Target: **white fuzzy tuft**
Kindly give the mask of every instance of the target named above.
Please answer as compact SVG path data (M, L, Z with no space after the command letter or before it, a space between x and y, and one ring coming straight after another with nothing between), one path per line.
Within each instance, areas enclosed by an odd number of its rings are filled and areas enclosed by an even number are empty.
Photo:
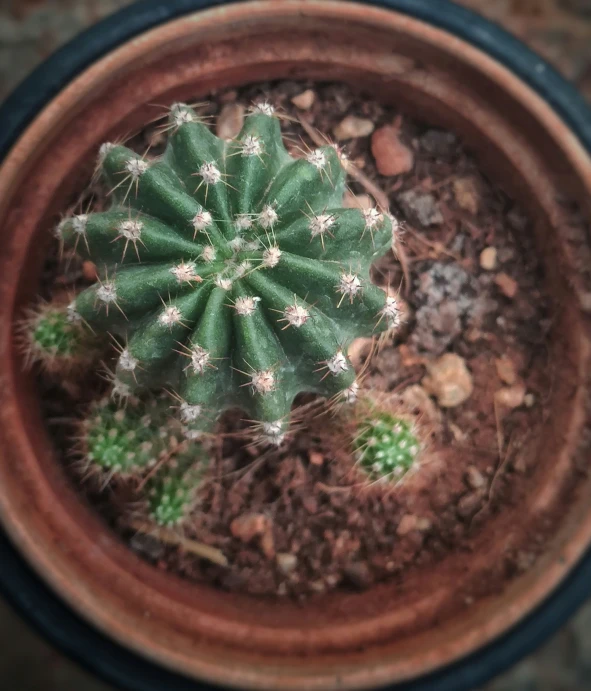
M244 249L246 242L242 237L238 236L227 242L232 252L237 253Z
M245 248L245 250L250 251L255 251L259 250L261 245L260 240L256 238L246 243Z
M384 307L381 309L379 314L386 319L389 328L397 328L401 323L401 312L396 298L392 296L387 296Z
M179 283L188 282L192 281L196 279L196 265L192 262L182 262L169 270L175 276Z
M202 259L206 262L213 262L216 258L217 255L215 247L211 245L206 245L200 255Z
M132 392L130 386L115 377L112 382L111 397L115 399L122 399L130 397Z
M125 169L131 176L134 181L138 179L148 170L149 164L145 160L132 158L127 161L125 165Z
M140 221L126 220L121 222L118 226L118 230L122 236L131 241L136 241L140 239L144 223Z
M215 185L220 181L222 176L220 171L217 167L214 162L207 162L202 164L198 171L204 182L209 185L210 184Z
M75 301L72 301L67 307L67 322L72 323L80 322L82 319L81 315L77 312Z
M210 212L202 208L194 217L192 221L193 228L197 231L202 231L212 225L212 216Z
M321 214L312 217L309 223L309 227L312 238L319 236L323 236L334 224L335 220L334 216L327 214Z
M236 266L234 271L233 278L235 281L241 278L252 269L252 265L249 261L245 260Z
M343 352L340 349L333 357L327 360L326 364L330 372L335 376L349 369L347 359Z
M270 393L274 390L276 385L275 376L271 369L255 372L251 376L251 384L253 388L257 393L264 394Z
M99 151L99 160L102 164L109 152L114 148L115 148L115 144L110 142L105 142L100 146Z
M269 103L267 101L263 101L255 104L252 108L252 114L263 114L268 116L272 116L275 114L275 110L273 106Z
M179 127L184 124L196 121L195 115L185 103L174 103L170 109L170 114L175 126Z
M255 311L258 303L262 299L259 297L254 297L248 296L246 297L238 297L235 302L234 307L238 315L243 316L248 316L252 315Z
M383 215L374 207L370 207L372 208L362 210L363 215L365 222L365 226L366 230L373 230L381 224L383 220Z
M342 273L336 290L343 295L349 297L352 303L354 298L362 289L361 281L357 275L352 273Z
M96 295L98 299L107 304L111 303L116 302L117 298L117 294L115 284L111 282L106 282L98 287L96 291Z
M303 326L310 317L308 310L301 305L294 303L296 304L287 306L284 311L284 316L288 323L296 328Z
M126 347L121 353L118 363L120 367L124 370L129 371L134 371L138 364L138 360L132 356Z
M282 254L281 250L276 245L265 250L263 254L263 258L262 265L268 268L272 268L276 266L279 262Z
M263 143L260 137L252 135L247 135L241 143L241 147L240 151L243 156L259 156L263 151Z
M278 215L276 211L273 206L268 204L263 209L258 216L258 220L261 226L265 229L272 228L278 219Z
M72 230L79 235L83 235L86 233L89 216L86 214L81 214L74 216L71 220Z
M194 372L198 374L203 374L209 363L210 355L208 351L197 344L190 350L191 366Z
M342 392L342 397L345 403L349 404L353 404L357 402L359 390L359 386L358 382L354 382L353 384Z
M327 163L326 154L320 149L316 149L310 153L306 156L306 160L320 170L324 168Z
M232 289L233 284L231 279L222 276L218 274L215 278L215 285L223 290L228 291Z
M260 438L263 442L276 446L280 446L285 439L284 426L283 421L279 420L274 422L268 422L262 423Z
M238 214L235 218L234 222L236 230L240 232L251 228L253 224L252 218L247 214Z
M182 317L180 310L175 305L167 306L158 319L159 323L164 326L171 327L181 321Z
M180 419L183 424L188 424L194 421L199 418L202 412L202 406L198 405L191 405L183 400L179 408L179 413Z

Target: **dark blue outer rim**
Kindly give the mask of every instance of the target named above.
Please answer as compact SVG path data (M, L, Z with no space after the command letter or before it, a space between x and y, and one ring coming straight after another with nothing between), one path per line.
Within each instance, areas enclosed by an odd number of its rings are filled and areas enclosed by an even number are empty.
M121 647L97 631L65 605L31 569L5 536L0 533L0 590L8 601L51 642L69 656L106 681L128 691L203 691L212 687L174 674ZM184 14L224 4L224 0L143 0L111 16L80 35L52 56L15 90L0 109L0 159L4 156L21 133L43 107L80 72L111 50L140 33ZM441 28L481 49L505 65L542 96L569 125L585 147L591 152L591 112L577 91L543 60L504 30L474 13L444 0L365 0L370 4L392 9ZM397 691L468 691L484 683L533 651L560 627L591 594L591 548L553 594L525 619L499 639L460 661L416 680L388 687Z

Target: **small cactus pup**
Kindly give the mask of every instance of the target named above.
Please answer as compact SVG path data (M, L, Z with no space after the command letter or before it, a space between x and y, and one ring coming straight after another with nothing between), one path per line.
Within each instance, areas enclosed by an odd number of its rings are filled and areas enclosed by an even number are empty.
M399 482L409 473L417 470L428 446L430 436L423 423L407 412L401 403L392 397L381 399L364 399L354 414L352 449L356 465L370 482Z
M160 526L174 527L184 523L196 505L197 494L208 465L208 454L200 444L177 441L179 424L171 418L167 402L163 399L150 398L143 400L131 396L122 408L109 397L93 403L80 425L81 467L87 475L97 477L102 486L129 482L139 496L140 514Z
M84 325L76 311L59 301L49 302L41 301L30 310L19 326L20 336L27 366L37 363L50 375L67 374L87 366L97 357L98 351L96 339Z
M396 300L371 283L369 271L372 262L392 247L392 218L376 209L341 209L346 177L338 149L329 145L312 150L295 160L283 146L279 121L269 103L254 107L235 141L217 139L195 111L182 103L170 108L167 147L160 158L148 161L122 145L103 144L97 165L114 201L108 211L76 216L60 224L62 242L93 260L99 269L99 281L78 295L75 311L96 331L109 331L123 342L115 379L133 391L163 388L174 391L186 405L177 406L188 431L209 431L224 409L240 407L257 426L262 440L279 446L288 428L291 406L300 391L353 400L358 386L346 350L354 338L384 331L398 322Z

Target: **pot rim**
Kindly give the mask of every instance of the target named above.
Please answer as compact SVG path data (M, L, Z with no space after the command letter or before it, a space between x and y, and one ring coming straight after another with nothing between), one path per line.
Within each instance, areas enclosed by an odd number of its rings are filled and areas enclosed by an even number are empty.
M25 616L60 648L110 682L137 691L154 691L163 687L173 690L209 688L209 686L174 674L121 647L94 629L65 605L35 574L3 536L0 540L0 587ZM0 111L0 119L7 124L0 136L0 156L6 152L39 110L76 76L97 59L138 34L163 23L190 13L224 4L221 0L145 0L111 16L75 39L34 72L11 96ZM434 5L427 0L367 0L370 4L406 14L442 29L472 44L508 67L545 99L572 129L587 149L591 152L591 113L578 93L547 64L505 31L469 11L442 0ZM400 690L432 689L460 691L480 684L532 650L566 620L591 592L591 549L551 596L524 620L501 638L466 658L411 682L395 685ZM454 677L460 667L462 672L462 683Z

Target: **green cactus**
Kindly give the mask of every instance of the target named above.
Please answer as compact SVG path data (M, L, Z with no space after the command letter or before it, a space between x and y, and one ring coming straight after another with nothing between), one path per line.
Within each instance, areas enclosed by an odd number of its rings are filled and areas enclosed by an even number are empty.
M351 340L395 326L399 321L396 300L370 282L369 265L392 245L393 219L377 210L341 209L345 181L340 152L333 146L320 147L294 160L283 147L279 120L267 103L253 108L236 140L228 142L215 137L194 110L181 103L170 108L166 151L158 160L146 160L123 146L104 143L99 154L99 170L111 189L113 202L109 211L75 216L60 223L58 234L65 243L98 264L100 280L77 297L72 309L97 332L113 333L124 342L113 384L120 395L144 389L172 388L182 400L178 412L189 434L209 430L225 408L242 408L258 425L261 437L269 443L280 444L288 427L290 410L296 394L306 391L353 401L358 393L354 370L346 355Z
M196 494L208 464L206 452L201 445L184 441L179 444L176 435L179 426L177 422L170 418L168 406L162 398L149 398L144 401L131 396L123 409L107 397L93 403L87 415L81 423L80 437L82 456L82 468L91 474L98 474L101 479L134 480L148 508L148 516L157 524L171 527L183 523L195 505Z
M84 327L75 311L67 308L59 303L40 302L27 316L19 326L23 342L23 348L28 364L37 362L49 373L65 373L85 365L96 355L96 349L88 331Z
M375 409L357 418L357 434L354 439L353 445L357 463L371 480L397 480L401 478L415 466L423 449L423 445L418 428L409 418L383 410Z
M147 495L149 507L149 515L154 522L162 526L172 527L183 523L195 506L197 490L201 487L204 473L207 468L207 458L202 448L193 444L188 448L185 442L183 447L176 449L173 456L155 476L147 483Z

